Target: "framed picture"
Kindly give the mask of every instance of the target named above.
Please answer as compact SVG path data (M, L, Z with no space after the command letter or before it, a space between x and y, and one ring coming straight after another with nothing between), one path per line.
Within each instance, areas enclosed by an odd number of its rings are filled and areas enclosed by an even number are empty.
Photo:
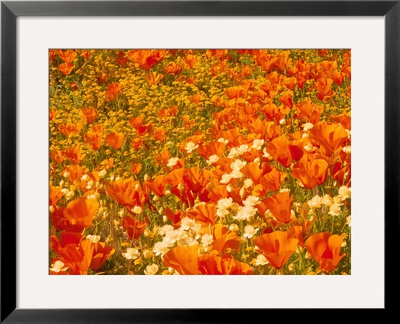
M399 281L392 273L399 244L398 187L399 53L399 1L1 1L1 321L7 323L41 322L62 323L98 321L104 323L146 322L234 322L239 314L266 316L266 311L373 309L392 309L389 292Z

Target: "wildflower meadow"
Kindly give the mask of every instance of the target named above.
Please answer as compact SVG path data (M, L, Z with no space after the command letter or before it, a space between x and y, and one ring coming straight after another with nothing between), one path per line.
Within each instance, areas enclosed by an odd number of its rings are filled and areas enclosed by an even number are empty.
M351 50L345 49L50 49L49 58L49 275L351 275Z

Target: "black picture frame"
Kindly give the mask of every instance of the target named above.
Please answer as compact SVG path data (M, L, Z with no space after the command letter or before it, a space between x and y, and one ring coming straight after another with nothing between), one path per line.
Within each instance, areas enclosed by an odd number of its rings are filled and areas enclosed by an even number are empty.
M240 321L243 314L250 320L272 315L263 309L91 309L18 309L16 304L17 296L16 236L17 188L16 152L17 148L17 90L16 51L17 21L18 16L380 16L385 18L385 151L384 155L385 165L384 193L385 215L385 306L383 310L395 310L396 295L392 295L399 284L396 261L400 245L399 189L400 173L400 138L398 133L400 117L400 7L399 0L389 1L303 1L298 1L1 1L1 154L1 242L1 319L2 323L168 323L230 323ZM287 314L288 309L273 309L273 311ZM294 311L302 311L305 309L290 309ZM330 312L338 309L325 309Z

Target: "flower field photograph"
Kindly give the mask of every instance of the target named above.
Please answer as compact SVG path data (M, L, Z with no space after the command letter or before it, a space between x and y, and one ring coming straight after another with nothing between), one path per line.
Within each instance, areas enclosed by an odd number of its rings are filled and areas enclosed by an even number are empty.
M156 49L49 49L49 275L351 275L351 49Z

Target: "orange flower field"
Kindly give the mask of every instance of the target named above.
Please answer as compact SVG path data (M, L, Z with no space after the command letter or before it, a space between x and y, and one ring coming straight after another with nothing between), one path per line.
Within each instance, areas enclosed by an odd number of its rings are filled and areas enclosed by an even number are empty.
M351 51L346 49L132 49L55 49L49 51L49 272L53 275L351 275Z

